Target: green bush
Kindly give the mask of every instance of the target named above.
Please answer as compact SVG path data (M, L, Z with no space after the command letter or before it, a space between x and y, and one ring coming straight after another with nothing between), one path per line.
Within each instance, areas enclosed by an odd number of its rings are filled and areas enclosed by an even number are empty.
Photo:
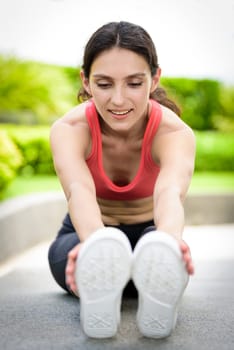
M213 132L195 132L197 148L196 153L196 160L195 171L234 171L234 133L229 133Z
M220 107L218 112L217 113L213 115L213 123L216 129L223 131L230 131L234 132L234 87L230 86L223 86L221 90L220 91L219 103Z
M18 168L20 167L23 161L22 155L21 154L17 147L8 135L6 131L2 130L0 130L0 196L1 198L1 194L5 188L9 185L12 180L16 177Z
M55 174L54 170L52 158L49 141L49 127L34 127L22 126L20 127L14 127L8 128L8 132L13 141L17 146L20 150L23 156L23 162L21 166L18 171L18 173L23 175L42 174Z
M77 92L81 85L80 72L80 68L70 67L64 67L36 62L24 61L17 58L0 55L0 123L29 124L45 124L49 125L57 118L65 113L75 105L77 104ZM234 130L234 87L226 86L215 80L203 79L177 78L162 77L161 83L171 97L180 105L182 112L182 119L195 130L214 130L229 131Z
M40 63L23 61L13 57L8 57L0 55L0 74L1 78L0 89L0 123L31 124L50 124L53 120L62 115L76 104L76 92L71 82L73 77L75 82L75 73L72 69Z
M213 119L213 115L215 115L219 112L220 108L219 98L220 94L221 85L218 81L208 80L202 80L183 78L162 78L161 81L162 85L167 91L169 96L173 98L179 105L181 107L182 113L181 117L184 121L194 129L199 130L207 130L214 129L215 127Z

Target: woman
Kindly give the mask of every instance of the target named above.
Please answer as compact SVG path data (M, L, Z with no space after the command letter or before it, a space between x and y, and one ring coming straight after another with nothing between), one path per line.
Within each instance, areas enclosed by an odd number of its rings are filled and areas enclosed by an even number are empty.
M82 102L53 125L51 131L51 145L55 168L67 198L69 214L65 217L61 230L49 250L49 263L54 278L63 289L80 296L81 310L81 323L86 334L92 337L110 337L116 334L120 318L120 309L122 292L129 296L139 295L139 304L137 316L138 327L143 335L158 338L168 336L175 326L178 304L188 281L188 275L193 274L194 270L189 248L182 238L184 223L184 213L183 204L193 172L195 153L195 140L192 130L178 117L179 109L166 95L159 85L161 70L158 63L155 47L148 33L142 27L126 22L105 24L92 35L85 48L81 77L84 86L78 96Z

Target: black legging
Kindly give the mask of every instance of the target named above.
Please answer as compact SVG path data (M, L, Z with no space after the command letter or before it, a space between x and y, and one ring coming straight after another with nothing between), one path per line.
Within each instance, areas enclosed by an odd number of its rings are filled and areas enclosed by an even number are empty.
M65 279L65 270L67 262L67 256L69 251L76 245L80 242L80 241L71 221L69 214L67 214L64 219L61 229L60 229L56 238L49 248L48 256L50 269L53 276L55 280L63 289L72 294L66 284ZM127 225L121 224L117 226L112 226L117 228L124 232L128 238L133 249L141 236L148 232L155 230L154 222L153 220L146 222L137 224ZM124 291L124 295L131 297L136 297L137 293L136 289L132 281L129 281ZM111 227L109 224L108 227Z

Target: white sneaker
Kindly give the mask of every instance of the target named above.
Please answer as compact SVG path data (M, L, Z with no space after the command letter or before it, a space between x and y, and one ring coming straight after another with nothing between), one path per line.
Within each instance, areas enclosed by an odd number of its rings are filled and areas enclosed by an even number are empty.
M175 239L168 234L158 231L154 231L147 234L140 239L135 248L133 255L133 269L132 276L139 294L139 302L137 316L137 323L140 331L145 337L160 338L169 336L174 328L176 323L178 306L189 278L181 254L179 246Z
M77 261L76 276L76 280L79 292L81 312L81 324L84 331L89 337L98 338L106 338L114 336L116 334L120 320L120 312L122 292L125 286L130 278L131 274L132 250L129 241L123 232L115 228L107 227L97 231L88 238L81 247Z

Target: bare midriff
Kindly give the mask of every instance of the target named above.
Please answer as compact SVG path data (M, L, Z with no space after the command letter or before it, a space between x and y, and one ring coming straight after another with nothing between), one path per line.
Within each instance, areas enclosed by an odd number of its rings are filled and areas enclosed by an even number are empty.
M104 224L108 225L131 224L136 224L152 220L153 218L153 200L152 196L146 198L134 200L128 200L120 201L103 199L97 198L98 203L100 207Z

